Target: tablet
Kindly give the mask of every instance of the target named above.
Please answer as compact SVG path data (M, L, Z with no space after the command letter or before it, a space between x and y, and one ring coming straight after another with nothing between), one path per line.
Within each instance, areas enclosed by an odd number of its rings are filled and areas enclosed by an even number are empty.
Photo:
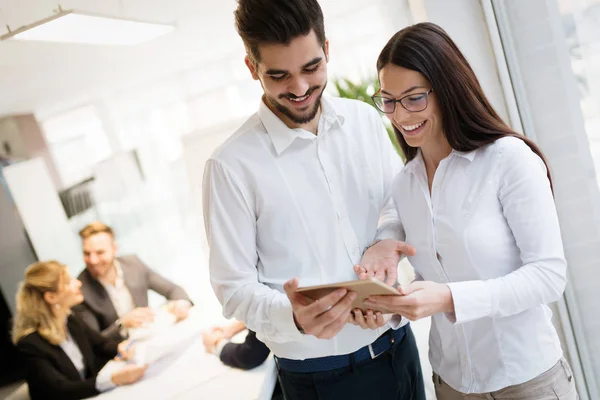
M314 300L317 300L339 288L346 288L347 290L356 292L357 296L352 305L353 309L358 308L362 310L371 309L375 311L381 311L387 314L387 311L371 306L365 305L364 302L368 297L375 295L401 295L396 289L382 282L375 278L369 278L371 279L349 281L330 284L302 287L298 288L297 291Z

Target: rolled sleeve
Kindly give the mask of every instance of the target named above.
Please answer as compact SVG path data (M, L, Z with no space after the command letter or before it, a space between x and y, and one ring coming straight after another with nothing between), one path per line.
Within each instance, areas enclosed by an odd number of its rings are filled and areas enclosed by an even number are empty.
M388 218L388 222L383 222L378 226L378 230L373 245L379 241L387 239L401 240L402 241L405 239L401 224L397 219L397 215L394 209L394 213L390 218L389 214L383 218ZM390 222L389 219L393 219Z

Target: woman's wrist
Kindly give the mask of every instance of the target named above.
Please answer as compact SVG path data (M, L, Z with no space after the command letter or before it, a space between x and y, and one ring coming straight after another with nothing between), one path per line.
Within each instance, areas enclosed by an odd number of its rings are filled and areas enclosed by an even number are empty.
M454 313L455 311L453 298L451 289L450 289L449 285L445 284L443 284L444 289L443 292L444 299L443 304L443 308L442 312L449 313Z

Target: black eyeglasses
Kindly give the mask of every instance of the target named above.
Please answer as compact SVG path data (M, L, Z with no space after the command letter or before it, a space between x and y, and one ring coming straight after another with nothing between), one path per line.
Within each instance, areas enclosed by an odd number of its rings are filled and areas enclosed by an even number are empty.
M404 109L410 112L417 112L425 110L428 105L428 96L433 90L432 88L426 92L413 93L405 96L399 99L384 96L377 93L371 97L377 108L382 112L388 114L394 114L396 107L396 103L400 103Z

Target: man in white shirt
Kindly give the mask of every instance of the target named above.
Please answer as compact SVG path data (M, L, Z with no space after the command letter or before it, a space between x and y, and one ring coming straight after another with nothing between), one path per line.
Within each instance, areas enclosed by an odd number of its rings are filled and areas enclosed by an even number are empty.
M396 240L397 215L387 196L388 188L402 165L385 132L380 116L372 107L358 101L321 97L327 81L328 42L325 38L322 12L316 0L240 0L235 14L237 27L247 49L246 63L254 79L259 80L265 92L258 111L214 153L207 163L204 178L204 218L210 249L211 283L227 317L233 317L245 323L275 355L281 384L286 399L371 398L375 393L379 399L424 399L423 382L414 336L398 315L386 322L381 316L360 325L371 329L363 329L347 322L352 318L351 303L356 294L339 290L314 303L296 292L300 280L303 286L357 279L353 267L360 263L366 247L373 258L386 257L396 263L406 246Z

